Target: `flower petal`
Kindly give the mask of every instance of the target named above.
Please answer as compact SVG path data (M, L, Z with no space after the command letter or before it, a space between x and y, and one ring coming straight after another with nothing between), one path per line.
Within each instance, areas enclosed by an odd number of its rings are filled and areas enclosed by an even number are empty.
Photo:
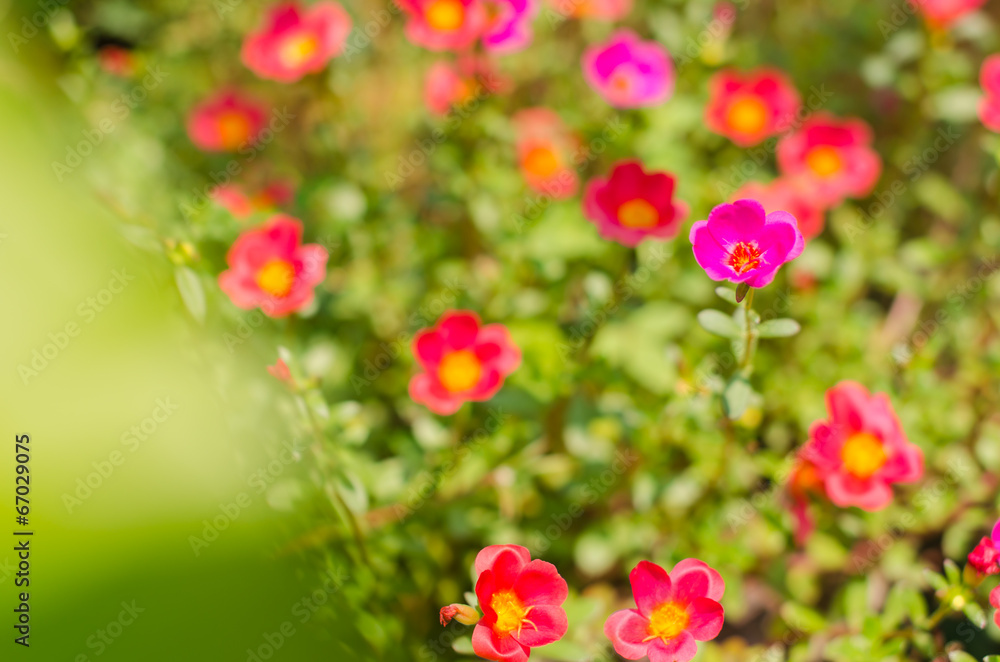
M669 600L672 593L672 584L670 576L663 568L649 561L641 561L630 573L630 582L634 598L640 614L647 618L661 604Z
M498 637L491 627L480 623L474 629L472 639L473 651L479 656L485 659L503 662L527 662L530 650L510 636Z
M707 641L716 638L721 631L724 621L724 611L722 606L715 600L707 598L696 598L687 606L690 617L687 630L697 641Z
M704 562L697 559L684 559L675 565L669 574L674 589L672 598L687 603L695 598L706 597L716 601L721 600L725 590L725 584L720 574Z
M530 552L527 548L516 545L492 545L486 547L479 552L475 560L474 566L477 574L481 573L488 569L492 569L496 564L500 556L505 552L513 554L515 558L519 560L517 567L518 571L531 561Z
M649 662L688 662L697 654L697 645L695 639L687 631L683 631L677 636L664 643L661 639L653 639L648 649Z
M604 633L612 643L616 652L623 657L630 660L636 660L646 656L650 643L642 641L648 636L648 620L641 615L637 610L627 609L614 612L609 616L604 625Z
M528 613L520 631L511 635L523 645L529 647L535 647L549 644L558 640L564 636L568 628L568 621L566 613L561 607L550 605L539 605L533 607Z

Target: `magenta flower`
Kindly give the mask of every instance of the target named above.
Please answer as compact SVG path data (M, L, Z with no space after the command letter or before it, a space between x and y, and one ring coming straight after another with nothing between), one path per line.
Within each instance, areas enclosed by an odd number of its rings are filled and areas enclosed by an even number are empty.
M689 236L696 260L713 281L728 280L734 283L746 283L755 289L770 284L781 265L799 256L804 247L804 239L798 228L796 219L786 211L776 211L766 215L763 207L756 200L739 200L731 204L720 204L710 212L708 220L698 221L692 227Z
M1000 54L995 54L985 58L980 71L980 81L984 94L979 103L978 112L981 121L990 131L1000 132Z
M282 3L272 7L263 23L246 37L241 50L241 59L248 68L260 77L286 83L295 82L307 74L321 71L333 57L341 53L351 29L351 19L339 3L328 0L323 0L305 8L296 2Z
M528 46L533 36L531 24L538 10L537 0L484 0L488 18L482 37L483 46L488 50L498 54L518 52Z
M196 105L189 113L187 120L187 132L192 142L201 150L213 152L234 151L255 141L265 126L268 110L266 106L256 99L236 90L222 90Z
M424 371L414 376L409 385L409 393L413 400L426 406L437 414L446 415L454 414L467 401L486 401L499 391L506 377L517 368L521 360L520 350L513 342L506 327L501 324L482 325L477 314L467 311L452 310L445 313L434 327L417 332L412 345L413 352Z
M487 12L481 0L400 0L398 4L410 16L404 32L412 43L434 51L449 50L459 51L469 48L480 38L488 20Z
M924 459L921 449L908 441L887 396L881 393L872 395L859 382L843 381L827 391L826 398L829 420L814 422L810 429L810 439L802 452L815 466L829 500L839 507L856 506L868 511L877 511L889 505L893 497L892 484L916 482L924 475Z
M634 246L647 237L667 239L675 236L683 219L687 213L687 205L674 198L676 178L667 172L645 172L638 161L621 161L614 166L609 177L596 177L587 184L584 195L583 206L585 216L594 223L602 236L628 246Z
M282 317L310 305L314 298L314 287L325 279L328 251L318 244L302 244L302 223L289 215L277 214L263 227L246 231L237 239L227 253L226 260L230 268L219 275L219 285L236 306L248 310L259 306L270 317Z
M615 32L608 41L588 48L583 55L583 68L584 76L589 85L601 94L611 105L622 108L631 108L657 105L665 101L671 96L674 86L674 68L667 52L661 45L653 41L644 42L632 30L622 29Z
M661 567L648 561L642 561L630 572L630 582L637 609L627 609L615 612L605 621L604 632L613 644L615 651L625 659L636 660L648 656L651 662L687 662L697 654L697 641L708 641L718 636L724 621L724 610L719 601L723 596L725 585L721 575L702 561L695 559L685 559L677 564L669 574Z

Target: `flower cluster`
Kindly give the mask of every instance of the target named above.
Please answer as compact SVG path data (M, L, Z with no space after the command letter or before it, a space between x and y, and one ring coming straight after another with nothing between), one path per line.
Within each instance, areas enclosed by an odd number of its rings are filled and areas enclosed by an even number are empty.
M530 649L558 641L568 630L567 614L561 606L568 596L568 585L552 564L532 558L526 548L514 545L494 545L484 548L477 556L474 564L477 577L475 592L480 612L472 605L450 604L440 610L441 625L447 625L453 618L465 625L475 625L472 638L473 650L480 658L502 662L523 662L530 658ZM726 586L720 574L699 559L685 559L676 564L670 572L649 561L641 561L629 575L636 608L617 611L606 619L604 631L617 653L631 661L648 656L651 662L687 662L695 656L698 642L714 639L721 631L725 616L721 601Z

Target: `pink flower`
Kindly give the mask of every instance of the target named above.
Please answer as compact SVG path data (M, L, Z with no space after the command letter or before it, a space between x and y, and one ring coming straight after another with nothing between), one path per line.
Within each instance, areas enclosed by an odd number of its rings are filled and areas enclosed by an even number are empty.
M513 53L524 49L532 40L531 24L538 11L537 0L483 0L486 6L488 19L482 37L483 46L488 50L497 53Z
M800 232L806 241L822 233L825 222L825 210L814 202L809 196L805 188L794 180L785 178L778 178L767 184L756 182L747 183L731 196L731 201L742 199L752 199L758 201L768 214L777 211L786 211L795 218Z
M695 222L689 236L696 260L712 280L728 280L734 283L746 283L756 289L770 284L781 265L799 256L804 247L804 240L797 227L796 219L786 211L776 211L766 215L763 207L756 200L739 200L731 204L723 204L712 209L707 220Z
M440 115L446 115L453 106L460 106L484 95L500 93L508 87L509 81L497 73L491 60L482 57L466 56L460 58L456 64L442 61L435 63L428 71L425 79L424 96L425 103L431 112Z
M606 621L604 631L619 655L631 661L648 656L650 662L687 662L697 654L697 641L708 641L718 636L724 621L724 610L720 602L726 586L719 573L700 560L686 559L678 563L669 574L661 567L648 561L642 561L630 572L630 584L637 609L627 609L615 612Z
M192 142L200 149L207 151L234 151L241 147L254 142L265 125L268 109L260 102L233 89L220 92L196 105L189 113L187 124L187 132Z
M880 176L882 164L879 155L872 148L872 132L866 123L858 119L838 119L826 113L818 113L808 118L798 130L782 138L777 146L777 162L782 173L800 180L818 205L830 207L840 203L846 197L864 197L872 191Z
M565 198L573 195L579 187L579 180L575 170L569 167L571 156L578 148L578 142L555 112L546 108L530 108L517 112L512 119L516 137L516 147L520 169L529 186L537 191L545 193L557 199Z
M409 385L409 393L413 400L423 404L437 414L448 415L455 413L465 401L486 401L499 391L505 378L520 365L521 352L514 344L506 327L500 324L481 325L479 317L473 312L454 310L445 313L439 320L435 327L418 332L413 341L413 352L420 366L424 371L414 376Z
M594 223L602 236L629 246L634 246L647 237L670 238L675 236L688 210L684 203L674 199L676 178L667 172L645 172L639 161L622 161L614 165L609 177L596 177L586 184L583 206L585 216Z
M549 0L556 12L562 15L580 19L592 19L613 22L621 19L628 15L632 8L632 0Z
M976 10L985 4L986 0L912 0L912 3L921 9L929 23L934 27L945 28L964 16Z
M480 658L504 662L523 662L529 658L531 648L548 644L558 640L564 636L568 627L567 616L561 606L569 594L567 584L552 564L541 560L532 560L526 548L513 545L495 545L486 547L476 556L475 567L478 577L475 590L483 616L474 629L472 638L473 650Z
M994 54L985 59L980 70L980 82L985 96L979 101L978 114L983 124L992 131L1000 133L1000 54Z
M283 359L278 358L274 365L265 366L269 374L279 380L287 384L292 384L292 378L290 369Z
M795 117L801 105L801 99L793 85L783 73L775 69L761 68L744 74L731 70L724 70L715 74L709 81L710 97L705 113L705 123L710 130L727 137L739 146L746 147L754 145L786 128Z
M620 29L611 35L608 41L588 48L583 54L583 66L584 76L589 85L603 96L611 105L622 108L631 108L657 105L664 102L671 96L674 86L674 68L667 52L661 45L653 41L644 42L632 30Z
M236 306L245 309L259 307L270 317L282 317L310 305L314 298L314 287L325 279L328 253L321 245L301 243L303 227L300 221L287 215L278 214L262 227L249 230L240 235L225 257L230 268L219 276L219 285Z
M234 184L226 184L215 187L210 193L209 197L212 201L230 212L235 218L244 219L252 215L255 211L255 207L242 188Z
M329 0L322 0L306 7L296 2L286 2L273 6L262 24L254 31L247 35L241 50L242 61L248 68L260 77L286 83L294 82L311 73L321 71L333 57L341 53L351 29L351 19L339 3Z
M462 50L470 47L479 39L487 25L488 16L482 0L400 0L398 4L410 17L405 29L405 33L408 39L415 44L435 51L446 50Z
M826 398L829 420L814 422L810 429L810 438L803 450L815 465L823 481L826 494L833 503L841 507L856 506L868 511L877 511L889 505L893 497L892 484L916 482L923 476L924 462L922 449L907 441L887 396L883 394L870 395L863 386L855 382L843 381L827 391Z
M815 529L815 522L809 511L809 495L826 496L823 484L816 467L804 454L800 453L796 459L796 463L788 480L787 491L792 502L790 510L794 520L794 532L796 543L800 545L804 545Z

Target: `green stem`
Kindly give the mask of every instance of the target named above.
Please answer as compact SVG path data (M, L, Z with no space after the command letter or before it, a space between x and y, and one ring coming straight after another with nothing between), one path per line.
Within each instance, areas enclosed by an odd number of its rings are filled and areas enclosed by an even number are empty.
M744 353L740 364L740 368L746 378L748 377L752 369L751 363L752 359L753 340L752 317L752 305L755 289L751 287L744 302L745 314L745 323L744 336L745 340Z
M923 628L929 631L932 630L952 611L950 603L942 603L931 616Z

